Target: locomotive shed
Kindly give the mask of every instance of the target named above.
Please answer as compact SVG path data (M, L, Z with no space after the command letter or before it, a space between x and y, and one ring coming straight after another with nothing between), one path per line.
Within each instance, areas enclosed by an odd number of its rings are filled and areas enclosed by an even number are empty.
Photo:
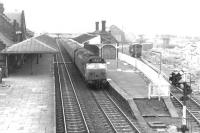
M51 38L45 35L40 35L42 36L35 37L13 45L7 49L2 52L5 54L16 54L20 55L23 54L27 57L23 64L20 68L16 69L14 73L9 74L9 77L3 79L3 81L0 93L1 104L0 107L1 122L0 128L1 132L5 133L12 132L25 132L29 133L34 132L47 132L51 133L55 132L55 120L54 116L55 112L55 93L54 86L53 55L58 51L50 46L54 43Z

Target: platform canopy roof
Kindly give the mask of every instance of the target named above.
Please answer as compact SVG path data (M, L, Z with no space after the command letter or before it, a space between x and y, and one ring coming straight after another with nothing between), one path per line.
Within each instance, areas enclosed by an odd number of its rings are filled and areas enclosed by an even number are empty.
M25 40L16 44L14 44L11 46L7 48L2 50L1 53L6 54L25 54L42 53L51 54L56 53L59 51L46 44L34 38L30 38L30 39Z

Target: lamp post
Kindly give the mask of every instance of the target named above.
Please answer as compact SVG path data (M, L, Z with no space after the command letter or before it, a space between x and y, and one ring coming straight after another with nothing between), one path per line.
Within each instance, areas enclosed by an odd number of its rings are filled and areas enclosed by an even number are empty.
M123 52L123 41L122 43L122 54Z
M118 68L118 55L119 43L117 43L116 46L116 53L117 65L117 70Z
M135 72L137 69L137 45L135 43L134 47L135 55Z
M161 74L162 64L162 53L157 51L152 51L152 53L156 53L160 55L160 73L158 74Z

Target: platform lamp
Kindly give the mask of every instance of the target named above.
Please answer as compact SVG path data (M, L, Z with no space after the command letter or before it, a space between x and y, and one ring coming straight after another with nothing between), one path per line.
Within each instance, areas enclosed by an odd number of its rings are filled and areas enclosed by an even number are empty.
M31 58L31 73L29 74L33 75L33 70L32 66L33 56L32 58L33 54L30 54ZM31 40L30 39L31 42L31 46L32 44L32 37Z
M8 77L8 58L9 54L5 54L5 77ZM8 47L6 44L6 51Z
M136 60L137 56L137 45L135 43L134 47L135 55L135 72L137 69L137 58Z
M119 43L116 43L116 53L117 65L117 70L118 68L118 55Z
M161 74L162 68L162 53L157 51L151 51L152 53L156 53L160 55L160 71L159 76Z

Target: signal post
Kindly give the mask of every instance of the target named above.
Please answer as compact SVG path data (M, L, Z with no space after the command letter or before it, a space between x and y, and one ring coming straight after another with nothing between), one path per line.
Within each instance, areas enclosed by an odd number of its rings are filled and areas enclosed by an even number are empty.
M191 84L191 75L189 72L190 76L190 81L188 82L186 82L186 74L185 72L184 75L182 75L178 72L179 73L172 72L171 76L172 75L169 79L171 81L172 85L174 85L176 87L180 87L183 91L183 96L179 99L182 101L183 101L182 118L182 126L176 130L183 132L181 133L185 133L185 132L190 130L187 128L186 113L187 113L186 110L187 112L186 107L186 102L189 98L188 95L192 93ZM181 80L182 79L185 81L181 82ZM181 77L184 76L185 76L185 77ZM189 82L189 86L188 84Z
M182 95L181 99L183 102L183 108L182 112L183 110L182 120L182 124L181 128L178 128L178 131L182 131L182 133L186 133L185 132L190 130L187 128L186 113L187 113L186 110L186 102L189 98L188 95L192 93L191 85L188 85L187 82L183 82L182 85L181 89L182 87L183 89L183 97Z

